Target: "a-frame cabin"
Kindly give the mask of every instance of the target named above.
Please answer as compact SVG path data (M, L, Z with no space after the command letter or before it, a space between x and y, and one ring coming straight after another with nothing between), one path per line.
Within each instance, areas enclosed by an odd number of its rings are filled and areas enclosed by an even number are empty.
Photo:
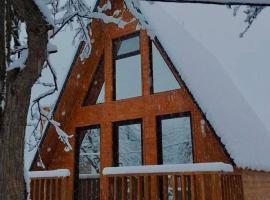
M266 192L270 192L269 185L270 175L267 173L245 170L236 165L212 126L203 113L200 107L200 102L196 102L175 66L157 38L151 40L145 30L137 30L138 20L134 21L121 28L111 23L107 24L100 20L94 20L91 24L91 36L93 43L92 51L90 57L82 63L79 57L80 49L76 56L56 107L54 114L54 120L60 122L63 130L74 137L69 139L73 150L65 152L65 145L59 140L54 128L49 126L42 141L31 168L32 174L36 171L45 171L41 176L32 176L31 183L31 199L35 200L46 199L61 199L65 200L78 199L83 200L104 199L194 199L215 200L270 199ZM128 22L134 18L124 4L123 0L113 0L111 10L106 13L110 15L119 10L119 17ZM99 4L100 8L105 2L101 0Z

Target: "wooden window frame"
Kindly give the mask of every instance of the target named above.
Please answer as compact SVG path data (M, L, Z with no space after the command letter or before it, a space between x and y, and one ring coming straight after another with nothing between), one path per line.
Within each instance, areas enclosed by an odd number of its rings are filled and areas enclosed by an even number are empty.
M123 126L135 124L140 124L141 130L141 164L144 165L143 146L143 119L140 118L140 119L127 120L123 121L113 122L113 130L112 128L113 134L112 132L113 138L113 166L115 167L119 166L119 132L118 128L119 126Z

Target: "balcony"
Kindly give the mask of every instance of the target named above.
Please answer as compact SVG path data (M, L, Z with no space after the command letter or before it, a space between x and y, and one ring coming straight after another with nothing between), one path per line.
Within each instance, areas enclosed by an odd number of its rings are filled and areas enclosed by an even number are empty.
M127 167L112 167L104 168L102 177L90 175L80 175L78 191L75 199L84 200L97 200L101 199L118 200L191 200L244 200L243 194L242 177L240 173L235 173L232 166L224 163L200 163L196 164L162 165ZM69 188L67 183L68 173L61 174L50 171L40 173L36 172L37 175L31 177L31 200L60 200L73 199L65 194L67 190L71 190L74 188ZM103 187L103 191L100 191L100 178L104 180L108 183L107 187Z
M242 181L241 174L234 173L231 165L220 163L203 163L201 164L164 165L129 167L105 168L103 172L104 176L108 177L109 181L109 191L108 198L114 200L124 199L133 200L152 200L156 199L165 200L235 200L243 200Z

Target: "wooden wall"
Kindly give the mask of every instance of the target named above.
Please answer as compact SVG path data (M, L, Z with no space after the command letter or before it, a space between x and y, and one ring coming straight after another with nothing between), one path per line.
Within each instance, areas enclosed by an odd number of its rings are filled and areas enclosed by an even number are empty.
M243 186L244 194L244 199L247 200L270 200L270 173L245 170L242 173Z

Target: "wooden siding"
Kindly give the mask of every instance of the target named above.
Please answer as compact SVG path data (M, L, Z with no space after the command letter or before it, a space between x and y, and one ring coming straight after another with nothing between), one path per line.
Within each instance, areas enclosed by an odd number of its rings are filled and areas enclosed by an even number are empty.
M244 194L245 200L270 200L270 173L244 170L242 173L243 185Z

